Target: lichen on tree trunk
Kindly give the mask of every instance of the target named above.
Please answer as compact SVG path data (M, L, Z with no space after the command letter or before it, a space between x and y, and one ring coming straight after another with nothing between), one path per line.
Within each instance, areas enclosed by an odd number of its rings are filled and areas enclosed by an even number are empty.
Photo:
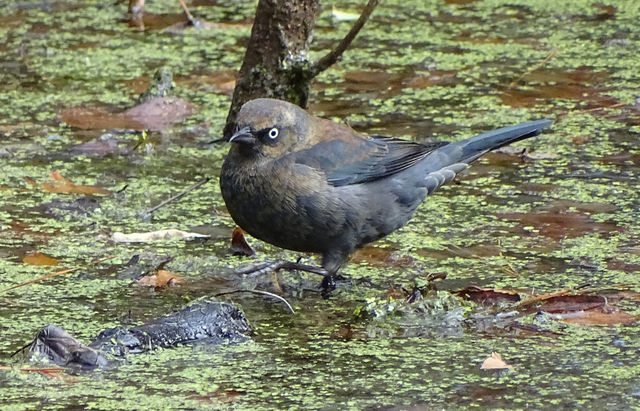
M308 54L315 20L320 11L319 0L260 0L257 7L255 18L248 46L238 77L224 135L228 137L232 131L231 127L242 104L254 98L268 97L286 100L303 107L307 106L308 102L312 72Z
M320 10L320 0L259 0L248 46L237 80L224 132L224 139L228 139L234 131L235 120L240 107L246 102L256 98L269 97L288 101L307 109L312 79L339 60L342 54L349 46L368 19L380 0L369 0L358 19L349 32L334 49L315 63L310 62L308 55L314 24Z

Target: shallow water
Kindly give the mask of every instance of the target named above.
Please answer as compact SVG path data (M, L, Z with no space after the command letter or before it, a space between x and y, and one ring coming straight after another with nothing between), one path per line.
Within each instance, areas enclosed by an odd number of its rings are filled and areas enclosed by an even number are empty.
M318 77L311 100L314 113L347 122L358 131L409 138L457 140L493 128L537 118L555 119L553 128L538 138L516 144L531 151L524 161L514 154L494 153L472 167L454 183L429 198L406 227L358 253L342 272L355 281L345 283L326 301L313 291L318 278L281 273L279 281L297 314L291 316L279 302L243 293L226 297L243 308L256 330L253 342L214 349L186 346L131 357L122 366L61 379L13 370L0 370L0 403L13 409L270 408L358 408L559 407L637 408L640 386L636 357L640 344L638 325L576 325L530 317L523 319L553 333L520 334L507 330L484 329L471 319L483 310L470 303L449 301L446 293L473 285L541 293L586 285L597 295L602 289L640 291L640 202L638 195L640 118L638 58L640 5L634 1L601 2L493 1L384 1L340 63ZM165 31L180 16L177 2L151 1L144 32L128 25L125 5L100 2L24 1L0 6L0 248L3 288L107 257L111 259L74 272L0 294L0 365L22 365L21 358L9 358L43 326L53 322L86 342L107 326L138 324L171 312L191 301L239 286L275 290L271 279L237 279L231 268L273 257L298 258L249 237L258 254L252 258L231 256L228 248L234 224L225 213L216 178L227 146L206 144L220 135L229 106L229 71L240 66L256 3L198 1L191 10L201 18L227 25L203 30ZM196 114L166 130L147 133L77 129L59 121L62 111L77 106L119 112L131 107L155 70L164 65L174 72L177 95L196 106ZM435 273L447 274L438 284L444 306L407 325L358 314ZM151 267L168 254L175 257L165 268L187 279L184 285L156 290L135 284L121 274L125 263L136 253ZM312 58L320 58L351 28L331 19L331 6L357 13L360 2L326 2L313 43ZM211 233L210 241L174 241L144 244L121 244L110 241L112 232L145 232L169 228ZM96 185L114 192L108 195L59 194L42 189L53 169L78 185ZM145 210L207 176L213 180L156 212L150 221L139 218ZM495 350L515 369L504 372L482 371L479 365ZM104 137L110 131L118 146L91 151L81 144ZM57 266L36 266L22 261L37 252L56 259ZM469 320L451 327L441 324L442 315L461 312ZM632 315L640 314L636 298L620 306Z

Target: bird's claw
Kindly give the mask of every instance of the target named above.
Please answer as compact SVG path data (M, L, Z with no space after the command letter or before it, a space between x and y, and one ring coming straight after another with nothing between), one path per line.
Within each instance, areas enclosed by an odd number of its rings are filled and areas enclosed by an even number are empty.
M323 279L320 285L321 290L321 294L323 298L328 298L332 292L337 288L337 282L341 280L345 280L345 277L339 275L335 274L327 274Z

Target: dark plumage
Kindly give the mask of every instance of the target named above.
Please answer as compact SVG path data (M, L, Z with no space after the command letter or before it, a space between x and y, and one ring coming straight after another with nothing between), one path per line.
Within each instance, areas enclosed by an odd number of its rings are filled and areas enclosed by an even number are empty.
M221 191L229 212L237 224L254 237L286 249L322 254L322 267L331 275L335 274L355 249L385 236L407 223L417 207L425 198L486 152L513 142L538 135L551 121L539 120L484 133L469 139L453 143L440 142L423 144L389 137L369 136L358 133L347 126L313 116L293 104L273 99L256 99L244 104L237 117L236 131L230 139L232 146L222 168L220 179Z

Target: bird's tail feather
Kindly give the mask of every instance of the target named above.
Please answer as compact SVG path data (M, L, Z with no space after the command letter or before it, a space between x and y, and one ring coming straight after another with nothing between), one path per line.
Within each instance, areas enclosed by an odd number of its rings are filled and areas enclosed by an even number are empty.
M543 129L551 125L553 121L547 120L539 120L528 122L513 126L503 128L480 134L458 144L462 144L462 161L469 163L475 160L488 151L496 149L511 143L539 135Z
M542 129L549 126L552 122L548 120L539 120L503 128L478 135L468 139L448 144L437 149L430 153L421 163L423 174L430 180L430 173L439 173L442 169L452 167L456 168L460 164L468 165L489 151L493 150L513 142L536 136L540 133ZM433 182L434 189L442 184L434 184L440 180L439 176L433 175L435 179ZM456 173L460 171L452 169Z

